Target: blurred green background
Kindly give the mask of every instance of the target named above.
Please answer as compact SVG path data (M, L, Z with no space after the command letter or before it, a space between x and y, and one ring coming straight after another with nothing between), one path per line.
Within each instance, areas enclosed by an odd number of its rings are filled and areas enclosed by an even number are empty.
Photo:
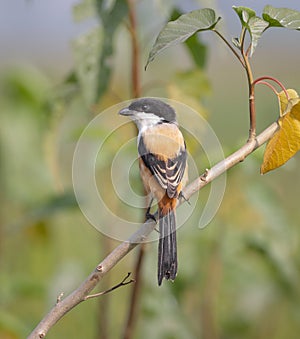
M61 292L70 293L119 242L104 236L90 225L81 212L74 197L72 183L72 156L80 133L89 121L104 109L133 96L131 40L127 3L123 1L32 1L4 2L0 3L0 110L1 114L0 135L0 338L25 338L53 305ZM300 240L299 222L300 160L298 155L281 168L264 176L258 174L263 152L261 148L227 174L227 188L222 204L213 221L204 229L197 228L199 213L195 213L178 232L180 269L175 284L166 282L158 289L156 282L157 243L147 244L143 271L143 281L133 338L298 338L300 327ZM195 62L185 45L173 48L160 55L145 72L143 68L150 49L161 27L175 12L184 12L205 6L214 8L223 19L220 24L225 35L236 37L239 33L239 21L231 6L242 5L253 7L259 14L267 2L247 1L142 1L136 1L136 31L140 54L139 76L142 96L168 96L191 105L204 115L216 133L227 156L247 140L248 126L246 78L239 64L216 36L208 32L199 35L201 40L192 42L204 53L202 60ZM100 298L81 303L49 331L48 338L118 338L122 336L128 312L131 284ZM275 29L267 32L262 38L252 61L255 76L270 75L278 78L288 87L300 91L299 32ZM278 117L277 100L268 88L258 87L257 95L258 130L262 130ZM117 283L133 269L138 251L134 250L106 276L99 288L103 290ZM112 142L97 170L100 181L110 176L110 161L119 143ZM188 139L188 145L201 173L208 166L197 145ZM142 211L115 205L121 215L132 214L137 220L142 217ZM141 192L137 167L131 171L132 184ZM199 195L199 211L210 190L207 186ZM134 127L122 131L122 138L132 138L135 133ZM299 1L289 1L286 6L300 11ZM114 198L107 189L107 200L114 204ZM282 1L272 1L273 6L282 7ZM100 127L95 136L101 138Z

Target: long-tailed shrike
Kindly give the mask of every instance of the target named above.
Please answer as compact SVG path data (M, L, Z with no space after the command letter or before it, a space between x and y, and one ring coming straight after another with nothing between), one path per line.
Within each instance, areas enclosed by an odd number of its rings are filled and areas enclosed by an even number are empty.
M177 252L176 229L176 219L175 212L177 201L181 194L182 189L187 179L187 155L185 142L182 134L178 127L175 110L170 106L161 100L150 98L144 98L133 101L128 107L121 110L119 114L130 117L134 121L138 128L138 142L139 164L141 178L147 194L150 194L151 198L146 216L151 216L150 212L151 204L154 197L157 201L158 207L159 228L160 236L158 250L158 284L161 285L163 278L174 281L177 273Z

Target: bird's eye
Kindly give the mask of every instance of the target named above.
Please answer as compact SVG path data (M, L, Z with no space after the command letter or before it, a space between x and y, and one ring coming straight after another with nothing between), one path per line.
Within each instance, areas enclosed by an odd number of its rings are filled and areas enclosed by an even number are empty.
M147 112L149 109L149 105L146 105L146 104L142 106L142 108L143 112Z

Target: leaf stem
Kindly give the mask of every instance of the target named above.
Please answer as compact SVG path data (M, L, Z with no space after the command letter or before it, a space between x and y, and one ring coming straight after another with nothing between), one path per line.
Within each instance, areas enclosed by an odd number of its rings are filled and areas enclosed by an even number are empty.
M249 106L250 122L249 135L248 140L253 140L256 135L256 116L254 99L254 86L252 86L253 80L253 76L251 66L249 60L249 54L251 43L246 51L244 49L245 39L247 30L244 26L241 31L240 40L240 45L241 56L222 34L214 28L212 31L215 32L233 53L237 58L245 69L246 71L248 83L249 99Z
M234 48L229 42L220 32L215 29L212 29L212 31L216 33L227 46L232 52L240 62L241 63L244 68L245 66L245 65L244 61Z
M259 84L265 85L271 89L277 96L278 94L278 93L275 87L268 82L266 81L261 80L261 81L255 83L256 85Z
M284 92L287 99L288 101L290 98L286 88L285 87L279 80L270 76L262 76L264 77L260 77L253 81L252 85L254 86L257 84L263 84L267 85L271 88L272 88L275 94L279 94L278 93L274 87L270 84L265 81L265 80L269 80L275 82L283 91Z
M249 89L252 84L253 80L253 76L251 66L249 60L249 46L246 51L245 51L244 47L246 34L247 30L244 28L243 28L241 36L241 51L242 57L244 61L246 71L248 80L249 87Z

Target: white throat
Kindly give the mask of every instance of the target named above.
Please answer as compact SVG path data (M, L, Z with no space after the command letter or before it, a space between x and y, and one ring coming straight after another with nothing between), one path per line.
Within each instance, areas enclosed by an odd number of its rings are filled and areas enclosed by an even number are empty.
M141 133L147 129L147 128L155 126L163 120L163 118L158 116L154 114L149 113L139 112L132 117L132 119L135 123L137 126L139 130L139 133Z

